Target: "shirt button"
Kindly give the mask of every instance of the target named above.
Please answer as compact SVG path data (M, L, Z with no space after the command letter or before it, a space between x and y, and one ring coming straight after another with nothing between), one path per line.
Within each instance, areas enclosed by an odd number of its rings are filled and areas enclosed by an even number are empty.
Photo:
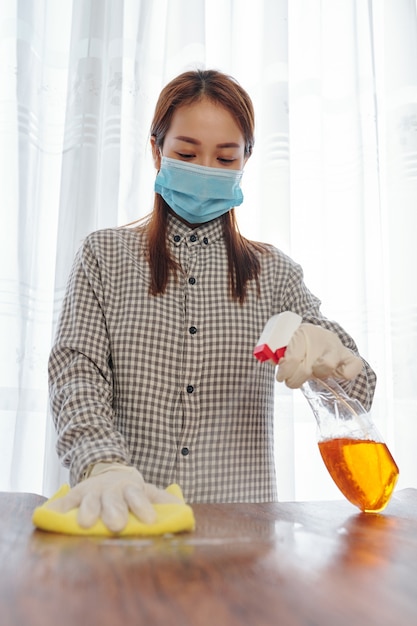
M188 456L189 454L189 448L187 447L183 447L181 450L181 454L184 456Z
M196 283L196 279L194 277L190 277L188 281L190 283L188 284L194 285Z
M208 245L209 242L207 237L204 237L203 239L203 243L206 245Z
M197 241L197 236L194 234L193 233L190 237L190 241L193 242Z
M173 241L177 243L179 242L181 238L180 235L175 235L173 239L175 240Z
M195 334L197 333L197 328L195 326L191 326L189 329L190 334L194 335Z
M191 394L192 392L193 394L194 389L195 388L191 385L188 385L186 389L187 393Z

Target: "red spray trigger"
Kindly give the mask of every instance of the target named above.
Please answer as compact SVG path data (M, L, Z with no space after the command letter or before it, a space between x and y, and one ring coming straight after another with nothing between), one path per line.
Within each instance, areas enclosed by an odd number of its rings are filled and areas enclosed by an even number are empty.
M260 362L269 361L276 365L284 355L287 346L293 334L302 322L302 317L295 313L289 311L285 311L271 317L266 324L257 344L252 353Z

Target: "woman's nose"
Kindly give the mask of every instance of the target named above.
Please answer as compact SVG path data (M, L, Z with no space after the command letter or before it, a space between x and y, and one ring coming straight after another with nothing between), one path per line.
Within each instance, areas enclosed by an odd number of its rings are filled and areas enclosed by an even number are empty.
M194 162L199 165L207 167L217 167L218 165L216 158L210 155L199 155L195 160Z

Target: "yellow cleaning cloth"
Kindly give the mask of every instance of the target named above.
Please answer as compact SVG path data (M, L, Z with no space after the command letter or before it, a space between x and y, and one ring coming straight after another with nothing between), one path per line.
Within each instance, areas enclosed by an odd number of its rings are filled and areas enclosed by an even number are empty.
M153 524L146 524L138 520L136 516L129 512L129 519L126 527L119 533L114 533L107 528L100 519L93 526L87 529L80 526L77 521L77 508L71 510L66 513L60 513L47 508L48 503L67 494L70 489L69 484L64 484L50 499L34 510L32 517L33 524L41 530L72 535L95 536L155 536L186 531L192 531L195 527L195 520L192 508L185 503L153 504L158 518ZM175 483L166 488L167 492L183 499L181 488Z

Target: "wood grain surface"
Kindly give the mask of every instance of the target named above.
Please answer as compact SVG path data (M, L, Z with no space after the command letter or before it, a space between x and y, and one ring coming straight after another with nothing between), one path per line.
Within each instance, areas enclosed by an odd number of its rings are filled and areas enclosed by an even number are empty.
M266 625L301 626L399 626L417 624L417 489L406 489L396 493L382 514L362 514L346 501L298 503L193 505L198 528L192 533L152 539L83 538L47 533L34 529L31 522L32 510L45 499L35 494L0 493L0 626L121 626L125 625L170 626L261 626Z

